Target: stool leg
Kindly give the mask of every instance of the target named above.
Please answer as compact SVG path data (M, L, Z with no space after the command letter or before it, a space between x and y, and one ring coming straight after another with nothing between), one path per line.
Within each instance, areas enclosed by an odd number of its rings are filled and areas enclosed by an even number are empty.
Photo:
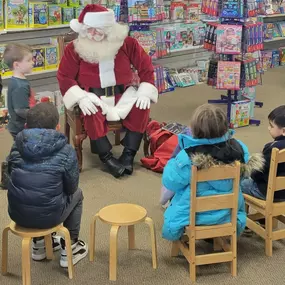
M90 232L89 247L89 258L90 262L94 261L95 249L95 239L96 223L97 219L99 216L98 212L93 218L90 225Z
M52 238L51 235L46 236L44 237L45 241L46 254L46 258L49 260L52 260L54 255L53 254Z
M8 226L3 230L2 235L2 266L1 270L2 274L3 275L7 274L8 256L8 233L10 229L10 227Z
M156 242L155 227L152 219L148 217L145 219L145 223L149 226L150 230L151 237L152 251L152 258L153 268L156 269L157 267L157 247Z
M71 243L70 234L67 228L66 228L62 226L59 230L60 231L63 233L65 241L66 250L68 261L68 271L69 279L73 279L74 272L73 261L73 256L71 247Z
M31 285L31 279L30 256L30 250L31 238L24 238L22 241L22 277L23 285Z
M135 249L135 229L133 224L132 226L128 226L128 244L129 250L131 250Z
M112 281L116 281L117 273L117 240L118 232L120 228L119 226L113 226L111 227L110 236L110 252L109 271L109 279Z

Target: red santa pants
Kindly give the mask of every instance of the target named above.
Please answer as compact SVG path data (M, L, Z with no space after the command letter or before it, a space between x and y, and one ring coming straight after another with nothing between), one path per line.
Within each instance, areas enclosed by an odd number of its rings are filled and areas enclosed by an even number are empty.
M91 140L95 140L102 137L106 136L109 130L106 118L99 110L96 114L89 116L84 116L84 126L88 136ZM134 105L127 117L122 121L122 125L131 131L142 133L144 133L146 129L149 119L150 110L140 110ZM121 96L117 95L115 99L117 103Z

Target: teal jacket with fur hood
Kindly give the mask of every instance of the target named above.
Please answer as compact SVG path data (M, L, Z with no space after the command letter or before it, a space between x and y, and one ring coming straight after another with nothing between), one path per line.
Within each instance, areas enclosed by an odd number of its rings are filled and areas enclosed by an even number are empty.
M231 138L234 132L230 130L227 134L220 138L210 139L196 139L188 135L179 135L179 145L181 150L174 158L170 159L164 169L162 181L164 187L174 192L175 194L164 214L164 223L162 232L163 238L170 240L178 240L182 235L184 231L184 227L189 225L191 169L193 164L200 169L205 169L215 165L230 164L237 160L241 161L241 180L245 177L249 177L252 171L262 169L263 164L263 160L262 156L258 154L250 156L248 149L242 142ZM224 180L201 182L197 188L197 196L206 196L230 193L232 192L233 180ZM231 217L229 208L221 210L210 211L197 213L196 218L196 225L211 225L229 223ZM239 236L246 226L246 216L244 198L240 189L238 205L237 230Z

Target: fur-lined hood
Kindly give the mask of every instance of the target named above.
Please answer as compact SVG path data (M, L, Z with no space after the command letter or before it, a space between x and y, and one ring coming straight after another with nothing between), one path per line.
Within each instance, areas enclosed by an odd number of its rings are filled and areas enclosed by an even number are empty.
M250 156L248 162L246 163L241 163L241 176L244 177L250 177L252 172L257 171L262 171L264 163L264 159L262 154L260 153L255 153ZM224 165L224 163L216 160L211 156L200 153L198 153L191 155L192 164L194 165L199 169L207 169L214 166L220 165Z

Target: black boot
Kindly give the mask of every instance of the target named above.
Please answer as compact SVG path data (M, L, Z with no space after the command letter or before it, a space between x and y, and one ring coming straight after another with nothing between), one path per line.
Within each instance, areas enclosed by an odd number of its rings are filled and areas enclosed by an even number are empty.
M109 141L107 137L106 136L96 140L92 140L90 141L91 145L91 149L92 153L94 153L98 154L100 159L107 167L109 172L116 178L118 178L124 174L125 169L121 163L115 158L113 156L112 151L111 153L112 146Z
M143 134L138 132L134 132L127 130L127 132L124 139L122 140L121 144L125 147L122 154L119 159L119 161L125 168L125 174L131 175L133 172L133 166L134 158L140 146L143 136Z

